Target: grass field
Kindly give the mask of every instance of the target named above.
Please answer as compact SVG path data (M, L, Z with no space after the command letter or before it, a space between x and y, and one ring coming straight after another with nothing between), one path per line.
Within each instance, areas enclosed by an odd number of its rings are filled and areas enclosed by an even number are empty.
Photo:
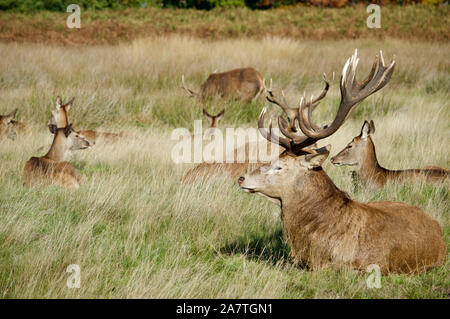
M278 207L261 198L240 191L235 180L223 177L186 185L179 183L183 173L193 165L174 165L170 157L171 149L170 132L177 127L192 127L194 119L201 119L201 108L180 89L180 76L185 73L187 85L197 88L210 72L248 65L255 67L267 78L273 78L275 88L284 90L293 105L304 91L315 95L322 90L321 73L339 75L346 59L358 48L360 59L360 76L367 73L378 50L383 49L387 62L396 54L397 66L390 84L360 105L341 129L321 144L331 143L333 156L359 131L364 119L374 119L377 129L374 138L380 164L393 169L438 165L449 168L450 104L450 47L448 43L411 41L395 39L296 40L273 37L258 39L229 39L210 41L181 36L165 36L138 40L113 46L58 47L39 44L0 43L0 115L19 107L18 118L33 127L33 135L16 141L4 140L0 141L0 296L11 298L59 297L250 298L448 298L450 294L450 262L448 257L444 266L416 276L392 275L382 277L380 290L366 287L367 274L344 270L307 271L292 264L281 226ZM84 176L84 185L77 191L53 187L27 189L22 186L22 170L27 158L45 153L36 151L41 146L49 144L52 137L46 127L57 94L66 99L77 97L69 115L78 129L96 128L116 132L123 130L133 133L134 138L114 145L97 145L89 150L76 152L72 161ZM396 200L419 206L442 225L447 246L450 242L449 185L392 185L378 192L361 191L354 193L348 168L333 167L328 160L324 168L337 185L357 200ZM265 104L262 100L245 107L231 101L206 106L212 113L226 107L225 117L221 127L255 127L258 114ZM338 79L336 75L328 97L315 112L316 121L323 123L332 120L339 101ZM81 289L68 289L66 268L70 263L81 266ZM272 117L281 113L277 106L268 106Z

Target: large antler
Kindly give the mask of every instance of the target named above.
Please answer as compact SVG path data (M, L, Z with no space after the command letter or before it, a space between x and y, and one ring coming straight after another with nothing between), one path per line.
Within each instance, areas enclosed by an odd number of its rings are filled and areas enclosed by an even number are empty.
M318 98L308 101L302 96L296 117L301 130L306 135L298 135L289 130L287 121L280 115L278 122L280 130L286 137L278 137L272 131L271 122L269 126L269 134L264 127L264 122L265 108L262 112L258 121L258 128L262 135L267 139L284 147L292 154L297 155L304 151L303 148L307 147L315 143L319 140L332 135L342 125L356 105L364 99L382 88L389 82L395 65L395 58L388 68L386 67L383 59L382 52L376 58L369 76L362 83L356 82L356 70L359 59L357 57L357 49L354 54L346 63L343 69L340 85L341 97L341 102L336 117L329 126L319 127L312 122L312 112L315 108L326 95L329 87L329 84L324 75L326 85L324 90ZM271 96L269 101L280 106L285 112L289 116L288 112L294 113L293 108L288 108L286 103L282 103L278 101Z
M189 89L185 86L184 75L182 75L182 88L188 93L189 97L193 97L197 95L197 93Z
M283 102L281 102L274 96L273 92L269 92L269 96L266 97L268 101L281 107L284 112L288 118L288 124L283 117L279 116L279 124L280 130L287 136L291 137L290 132L298 132L295 122L299 115L299 108L293 108L289 107L287 102L283 90L282 92ZM329 83L324 74L325 87L319 96L315 99L312 98L309 103L311 112L318 106L320 102L326 95L328 91L329 87Z
M376 56L371 72L365 80L360 84L356 79L356 71L359 60L357 57L357 51L355 48L355 53L347 61L343 69L340 82L341 100L339 108L336 117L330 125L321 129L312 123L311 116L311 106L306 103L301 103L298 119L300 128L305 135L313 139L319 140L329 136L338 130L348 117L357 104L372 94L384 87L389 81L393 72L395 64L395 56L392 62L387 68L381 50L379 56Z

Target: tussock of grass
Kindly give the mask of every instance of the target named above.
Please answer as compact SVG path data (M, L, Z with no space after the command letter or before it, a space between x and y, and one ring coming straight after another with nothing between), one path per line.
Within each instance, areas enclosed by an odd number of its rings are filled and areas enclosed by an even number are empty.
M365 282L367 274L347 270L337 271L329 269L312 272L292 264L279 217L279 208L262 198L241 192L233 179L221 178L181 185L180 179L190 166L172 164L170 133L174 127L192 127L194 119L200 119L202 106L189 99L179 87L181 74L185 74L188 85L196 89L211 71L251 65L268 78L272 77L276 88L285 90L287 98L294 105L303 92L315 94L322 89L321 72L339 74L345 60L355 47L359 48L361 75L369 71L374 54L382 48L388 61L395 52L398 64L390 84L363 103L336 134L321 143L331 143L333 156L359 132L364 118L373 119L377 128L374 137L379 161L385 167L395 169L438 165L450 168L448 154L449 116L448 76L440 70L449 68L447 44L439 44L365 40L315 42L269 38L262 40L233 40L210 42L182 37L145 39L114 47L89 47L73 49L30 45L0 44L0 115L18 106L20 119L32 125L34 136L16 141L1 140L0 148L0 296L5 297L121 297L328 298L413 298L448 297L449 259L443 267L418 276L392 275L382 277L382 289L368 289ZM71 160L85 177L84 185L76 191L53 187L27 189L22 186L22 168L29 157L44 154L35 150L50 143L52 137L45 126L58 93L65 98L77 97L70 113L76 128L98 128L108 131L128 130L135 137L112 145L96 145L90 150L78 151ZM419 206L442 225L447 245L450 241L448 185L391 185L378 192L363 190L354 193L348 168L337 168L327 162L324 168L339 187L358 200L398 200ZM233 101L206 104L211 113L227 108L221 127L253 127L264 102L258 101L246 108ZM327 99L315 110L314 117L320 123L330 122L340 102L336 77ZM68 289L66 267L70 264L79 264L81 268L81 289ZM277 106L268 106L273 117L281 113ZM432 92L426 92L431 83L442 83Z

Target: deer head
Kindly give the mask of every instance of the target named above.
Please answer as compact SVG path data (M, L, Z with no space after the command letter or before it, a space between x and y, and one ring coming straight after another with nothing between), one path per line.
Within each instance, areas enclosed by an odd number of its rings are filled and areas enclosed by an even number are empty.
M371 122L365 121L361 129L360 135L353 138L351 142L342 150L335 156L330 159L331 163L338 166L342 165L359 166L364 160L367 151L373 150L374 148L373 142L370 136L372 134L375 132L375 126L373 120L369 121Z
M321 169L322 164L329 154L330 146L318 149L310 149L309 147L318 141L335 133L348 117L357 104L370 95L384 87L390 80L395 64L395 59L389 66L385 65L382 53L376 58L369 76L361 83L356 80L356 71L359 60L356 49L354 55L348 59L343 69L340 82L341 102L336 116L331 124L321 127L313 123L311 117L314 104L320 102L312 99L308 102L305 98L301 99L296 116L302 135L287 130L286 122L281 116L278 121L280 130L284 136L278 136L273 132L271 122L268 130L264 127L266 108L262 111L258 121L258 127L261 134L269 141L276 143L286 149L279 158L238 179L238 184L244 191L261 194L278 203L291 196L301 196L302 193L316 191L321 188L316 185L318 173Z
M62 128L58 128L56 124L49 124L48 127L50 132L54 135L54 139L51 147L47 155L47 157L57 161L64 161L69 159L72 153L72 151L85 149L90 148L92 144L85 136L78 132L73 130L72 123Z
M4 116L0 115L0 140L4 137L11 138L9 139L15 140L16 136L16 134L14 128L14 121L17 111L17 109L16 109L9 114Z
M224 108L221 112L214 116L215 115L210 115L204 108L203 110L203 114L207 119L209 123L209 128L216 128L218 127L218 123L223 117L225 110Z

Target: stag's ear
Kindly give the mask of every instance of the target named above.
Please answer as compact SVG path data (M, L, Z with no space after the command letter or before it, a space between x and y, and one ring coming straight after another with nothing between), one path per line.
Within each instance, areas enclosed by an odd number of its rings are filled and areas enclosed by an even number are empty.
M16 109L6 116L8 121L8 123L12 121L12 119L13 121L17 113L18 109L16 107Z
M370 123L366 120L363 125L361 129L360 137L363 139L367 139L368 136L372 133L371 128L371 127Z
M370 134L374 134L375 132L375 125L373 120L370 120Z
M225 111L225 109L223 109L216 117L217 120L221 120L223 118Z
M212 117L204 108L203 110L203 114L207 119L211 120L212 118Z
M60 97L61 96L57 96L56 101L56 108L59 109L62 105L62 101Z
M49 130L52 134L56 134L57 132L57 126L54 124L50 124L49 122L48 126Z
M326 146L318 149L314 149L314 153L313 154L309 154L305 156L302 165L309 169L313 169L319 167L323 166L322 165L329 155L331 147L331 144Z
M64 105L64 106L66 109L66 111L68 111L72 105L74 101L75 97L73 97L69 102Z

